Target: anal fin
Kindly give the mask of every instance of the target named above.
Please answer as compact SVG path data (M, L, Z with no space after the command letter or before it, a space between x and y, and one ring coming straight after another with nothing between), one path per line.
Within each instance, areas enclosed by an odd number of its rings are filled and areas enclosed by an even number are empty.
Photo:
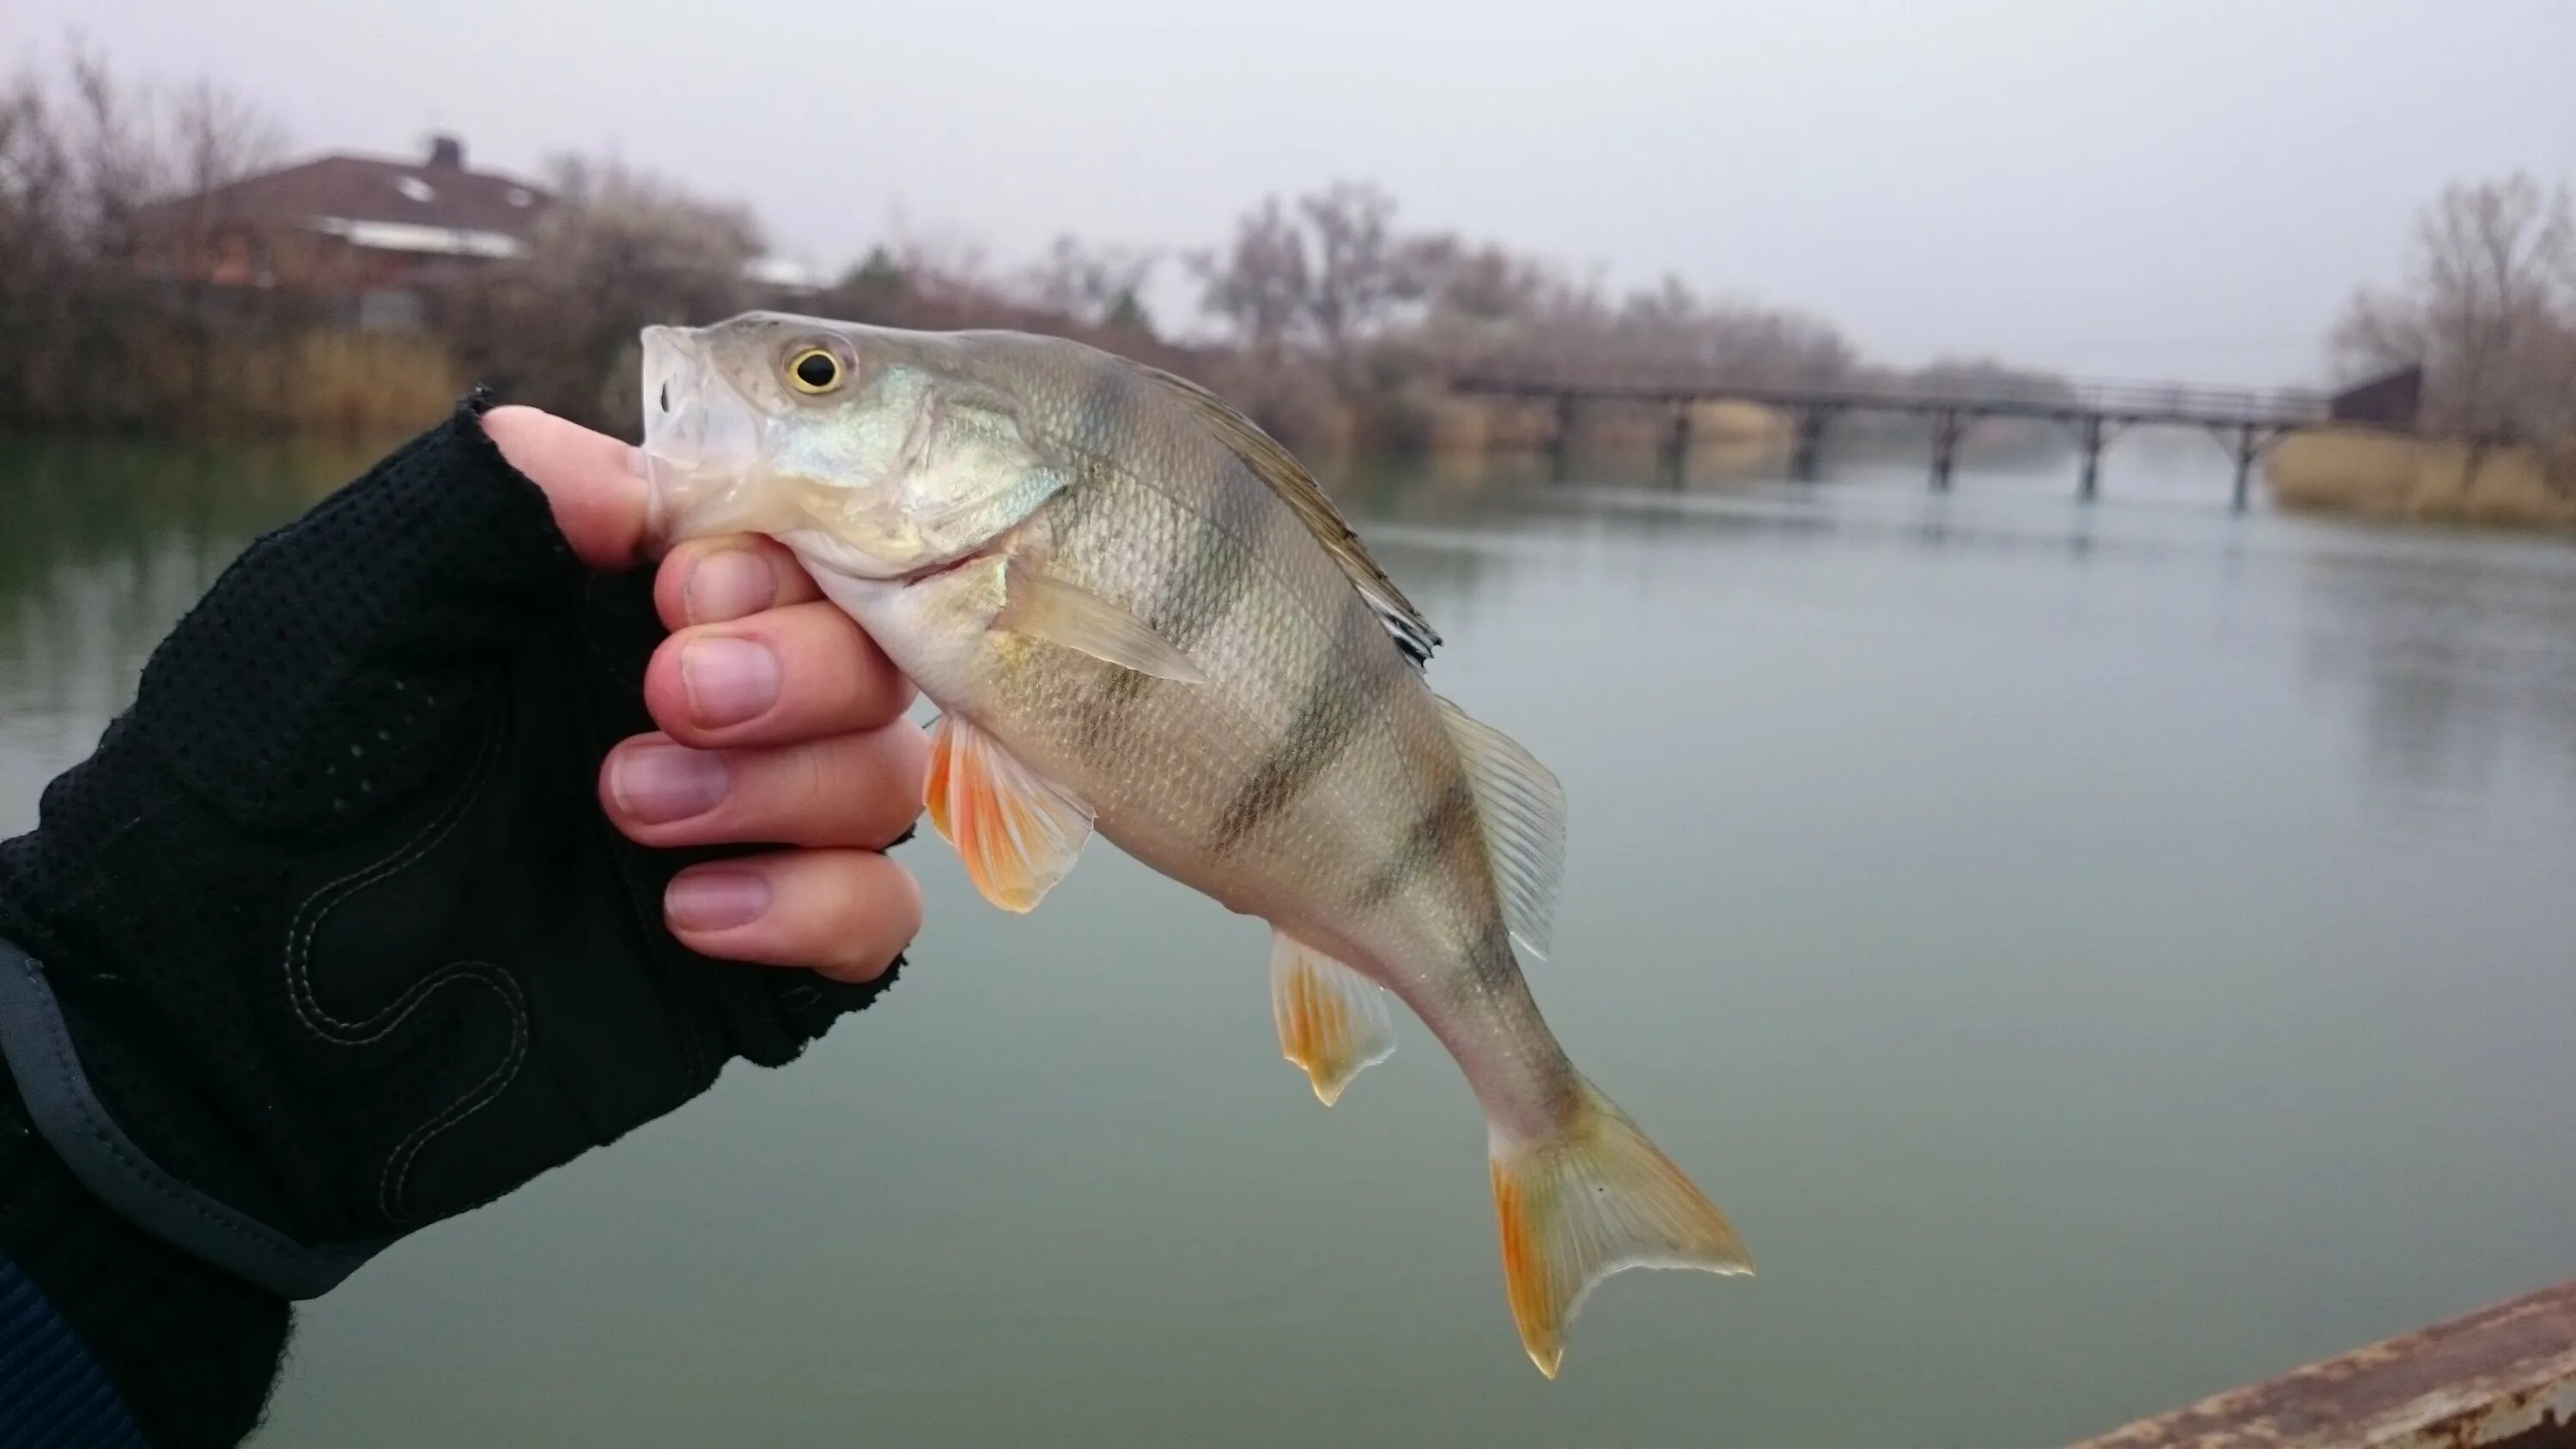
M1396 1042L1385 989L1358 971L1280 931L1274 930L1271 970L1272 997L1282 1054L1306 1070L1317 1099L1330 1106L1358 1072L1392 1054Z
M992 903L1012 912L1027 913L1070 871L1094 829L1091 807L1021 763L986 732L952 713L943 713L933 728L924 802L936 830L954 847L979 891Z

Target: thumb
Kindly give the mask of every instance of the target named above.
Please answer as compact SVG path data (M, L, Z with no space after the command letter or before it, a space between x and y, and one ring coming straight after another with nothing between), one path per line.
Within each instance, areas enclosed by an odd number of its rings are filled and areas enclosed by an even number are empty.
M594 569L621 570L639 561L647 523L649 497L639 451L631 445L531 407L508 405L493 408L481 417L482 430L505 461L545 493L557 527L577 557Z

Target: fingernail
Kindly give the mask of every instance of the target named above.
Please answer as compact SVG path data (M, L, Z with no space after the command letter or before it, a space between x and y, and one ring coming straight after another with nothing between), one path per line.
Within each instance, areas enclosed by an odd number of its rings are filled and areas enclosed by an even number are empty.
M686 614L691 623L725 622L766 609L777 596L777 578L768 559L755 551L730 547L700 559L691 568L683 589Z
M639 822L649 824L669 823L703 814L722 802L730 788L729 770L721 756L674 745L644 745L618 753L611 768L610 787L622 813Z
M746 639L721 637L696 640L683 648L679 664L693 720L702 727L719 728L744 722L765 713L777 702L780 686L779 662L765 645Z
M666 890L665 911L667 922L676 929L704 931L734 928L755 920L767 910L773 893L766 879L758 873L736 869L713 868L687 872L675 878Z

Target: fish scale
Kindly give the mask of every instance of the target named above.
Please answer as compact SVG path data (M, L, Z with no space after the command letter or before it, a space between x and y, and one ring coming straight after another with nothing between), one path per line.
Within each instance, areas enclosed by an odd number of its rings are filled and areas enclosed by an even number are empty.
M1460 1064L1484 1110L1509 1305L1530 1359L1553 1377L1568 1322L1602 1277L1639 1265L1747 1273L1751 1264L1723 1215L1567 1059L1528 992L1511 939L1543 944L1561 869L1565 816L1558 782L1521 747L1432 694L1419 667L1437 638L1294 459L1219 399L1194 385L1069 341L1007 333L915 333L776 314L750 314L707 328L645 331L646 459L672 537L750 527L774 535L940 707L925 805L985 896L1010 910L1033 909L1097 832L1159 872L1272 925L1271 993L1282 1049L1327 1104L1394 1046L1387 994L1404 1002Z

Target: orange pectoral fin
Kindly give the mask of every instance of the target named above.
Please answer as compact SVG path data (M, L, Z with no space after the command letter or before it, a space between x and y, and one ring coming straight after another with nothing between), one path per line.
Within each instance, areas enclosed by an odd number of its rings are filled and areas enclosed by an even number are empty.
M934 828L941 838L954 846L957 839L950 819L949 794L951 774L945 715L933 724L929 739L931 744L925 783L925 806Z
M1092 831L1093 815L1088 805L1019 762L985 731L952 713L944 713L933 728L924 802L935 829L954 847L979 891L995 905L1020 914L1032 910L1048 891L1070 871Z

